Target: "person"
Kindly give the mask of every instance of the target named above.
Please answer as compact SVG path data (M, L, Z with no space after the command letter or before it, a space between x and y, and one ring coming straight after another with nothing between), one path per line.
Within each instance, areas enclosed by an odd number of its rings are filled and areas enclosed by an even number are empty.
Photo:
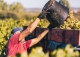
M46 17L46 13L45 12L41 12L33 22L24 30L20 28L18 28L18 27L13 29L11 33L12 33L12 35L9 39L7 45L6 53L6 57L12 57L10 56L15 57L16 57L16 54L19 53L21 54L23 52L27 50L25 49L27 49L38 43L49 31L49 29L47 29L44 31L39 35L35 38L31 39L27 41L24 41L25 37L29 35L29 34L33 32L33 31L37 26L40 20L45 18Z

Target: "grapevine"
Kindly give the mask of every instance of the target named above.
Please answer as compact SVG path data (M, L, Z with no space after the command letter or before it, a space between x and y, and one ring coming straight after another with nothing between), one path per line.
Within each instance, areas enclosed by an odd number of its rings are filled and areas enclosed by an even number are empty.
M74 17L73 13L70 13L68 17L64 22L64 24L63 24L56 28L65 29L69 29L80 30L80 21Z

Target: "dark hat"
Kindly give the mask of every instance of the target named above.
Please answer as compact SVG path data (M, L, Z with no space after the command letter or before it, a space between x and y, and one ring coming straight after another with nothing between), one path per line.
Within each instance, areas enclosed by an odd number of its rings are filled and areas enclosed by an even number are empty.
M18 31L23 31L23 28L17 27L15 28L13 28L11 32L11 34L13 34Z

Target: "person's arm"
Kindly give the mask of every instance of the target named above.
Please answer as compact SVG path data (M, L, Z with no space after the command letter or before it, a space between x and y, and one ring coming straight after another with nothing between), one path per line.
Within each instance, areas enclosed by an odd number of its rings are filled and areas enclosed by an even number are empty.
M31 33L32 33L32 31L36 28L38 23L39 23L40 19L38 18L36 18L35 21L32 22L21 34L19 40L22 40L23 39Z
M43 12L38 15L38 16L27 28L20 34L19 41L23 40L23 39L31 33L32 33L35 28L36 28L40 20L40 19L44 19L46 17L46 13L44 12Z
M29 47L31 47L36 44L43 38L44 38L44 36L50 31L48 29L44 31L39 35L37 36L39 37L37 37L33 39L32 39L31 43Z

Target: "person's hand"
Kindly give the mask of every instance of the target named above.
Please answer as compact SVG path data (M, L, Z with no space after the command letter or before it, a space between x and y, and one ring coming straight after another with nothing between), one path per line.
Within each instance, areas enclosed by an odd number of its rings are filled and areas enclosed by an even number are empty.
M40 19L42 19L46 18L47 12L41 12L37 17Z
M50 24L47 28L50 30L52 30L53 26Z

